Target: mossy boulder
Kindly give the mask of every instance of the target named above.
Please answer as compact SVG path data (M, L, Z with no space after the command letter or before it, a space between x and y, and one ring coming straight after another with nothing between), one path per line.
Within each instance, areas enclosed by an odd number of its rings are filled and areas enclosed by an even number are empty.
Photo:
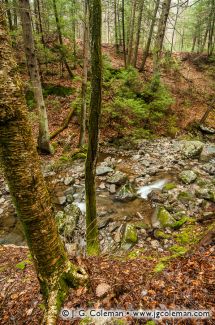
M183 181L182 182L186 184L190 184L194 182L195 182L195 181L197 177L197 175L191 170L186 170L182 172L179 175L179 179Z
M137 196L136 192L132 185L130 183L126 183L128 184L123 185L116 194L115 196L115 200L117 201L126 202L133 201Z
M123 239L122 240L123 244L129 243L130 244L136 244L138 240L138 236L137 231L135 226L131 224L126 224L123 235Z
M56 219L58 227L60 233L66 240L70 241L72 238L79 219L81 215L81 211L76 205L70 204L65 207L64 211L59 211L56 215Z
M204 162L208 162L212 159L215 158L215 145L205 145L201 153L200 157L200 161Z
M154 215L152 219L152 226L155 228L161 228L172 227L172 226L176 221L170 213L163 207L158 207L156 210Z
M172 228L176 230L180 228L188 221L189 221L189 217L185 216L183 216L180 220L176 221L172 226Z
M126 183L128 178L126 174L120 171L116 171L114 174L108 177L107 182L111 184L122 185Z
M184 141L182 144L182 155L186 158L194 158L199 157L203 148L204 144L203 142L199 141Z
M215 202L215 189L205 188L198 188L195 193L198 198L203 199L210 201Z

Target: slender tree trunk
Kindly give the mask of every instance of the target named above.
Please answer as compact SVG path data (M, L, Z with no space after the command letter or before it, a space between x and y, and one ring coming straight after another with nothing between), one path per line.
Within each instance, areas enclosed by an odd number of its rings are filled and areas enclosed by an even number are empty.
M212 0L211 3L211 11L209 19L209 28L208 45L208 56L211 56L213 53L214 44L213 42L215 26L215 0Z
M180 8L179 4L180 6L180 0L178 0L177 4L177 8L175 21L174 23L172 35L171 45L171 49L170 51L172 55L174 45L174 41L176 28L177 24L178 18Z
M154 30L155 23L156 21L157 13L159 8L160 0L157 0L156 2L154 11L150 27L149 35L148 37L146 46L143 53L143 56L141 68L140 70L143 71L145 66L146 62L149 52L151 43Z
M116 52L118 55L119 51L119 46L118 31L117 16L117 0L114 0L114 19L115 35L115 44Z
M128 48L128 55L127 64L130 65L131 63L133 52L133 40L134 36L135 20L136 12L137 0L133 0L132 7L132 11L130 27L129 41Z
M101 100L102 78L102 67L101 44L101 0L89 0L90 25L91 47L91 64L92 68L91 95L89 125L89 132L88 147L86 163L85 188L86 190L86 224L87 228L86 232L87 246L87 253L90 255L97 255L99 252L99 245L97 221L96 208L96 197L95 178L97 158L99 134L99 125L101 110Z
M125 68L127 68L127 62L126 47L125 32L125 7L124 0L122 0L122 26L123 42L123 48L124 64Z
M17 0L13 0L12 4L13 2L13 26L14 30L17 30L18 26L17 10Z
M133 61L133 66L136 67L137 60L138 54L139 45L140 39L141 28L143 12L144 2L146 0L140 0L139 13L138 17L137 30L135 45Z
M119 46L122 46L122 35L121 28L121 24L120 15L121 17L120 12L121 12L119 2L121 0L117 0L117 14L118 28L119 44Z
M86 103L87 89L88 66L88 56L89 36L89 28L88 5L87 0L85 0L85 5L84 3L85 8L84 21L84 27L83 48L83 62L82 83L82 98L81 119L81 125L80 132L79 145L80 147L84 145L85 144L86 130L86 121L87 107Z
M154 63L153 61L154 69L154 74L155 74L159 73L160 69L160 62L163 45L164 38L166 29L167 21L170 9L171 1L172 0L164 0L162 6L162 11L160 19L159 18L158 31L156 37L154 53Z
M53 209L40 168L40 164L29 124L21 80L17 72L18 70L12 52L11 43L7 32L5 20L3 17L3 9L0 5L0 72L0 158L6 179L8 183L11 195L15 204L17 213L22 223L26 238L36 270L45 302L47 311L46 318L46 324L51 325L55 324L59 311L60 306L67 293L69 287L77 286L78 282L86 278L85 273L70 263L64 247L60 239L55 221Z
M51 153L51 149L49 136L48 121L46 109L43 96L39 70L34 41L32 30L30 9L29 0L19 0L20 12L22 27L24 44L27 63L33 90L36 103L39 114L39 129L38 146L41 151L45 153Z
M53 0L53 4L55 19L57 28L58 36L60 47L60 52L62 59L63 62L71 79L74 77L74 76L70 68L66 58L65 51L63 47L63 39L61 29L58 13L57 9L56 0Z
M8 0L5 0L6 7L7 9L7 13L8 23L10 31L13 31L13 27L12 18L11 12L10 5Z

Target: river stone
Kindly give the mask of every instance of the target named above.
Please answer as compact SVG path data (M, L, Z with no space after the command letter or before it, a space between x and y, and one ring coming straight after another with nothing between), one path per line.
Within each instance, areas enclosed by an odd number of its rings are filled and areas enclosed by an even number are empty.
M123 240L122 238L123 243L129 243L133 244L137 243L138 239L138 236L137 231L135 226L131 224L126 224L123 235Z
M179 175L179 179L183 181L182 182L186 184L190 184L194 182L195 182L195 181L197 177L197 175L191 170L186 170L182 172Z
M207 188L200 188L195 191L197 192L195 192L197 197L201 199L205 199L209 201L215 202L215 190Z
M205 145L203 148L203 149L200 156L200 161L203 162L209 162L211 159L215 158L215 145Z
M152 218L152 224L153 228L159 228L172 227L176 221L170 213L163 207L158 207L155 212Z
M148 194L148 199L154 202L164 203L167 198L167 195L162 194L161 190L155 189L151 191L152 192Z
M137 196L136 192L130 183L126 183L128 184L123 185L116 194L115 196L115 200L117 201L126 202L133 201Z
M204 132L204 133L211 134L215 134L215 129L201 124L202 125L199 125L200 130Z
M111 184L109 188L109 191L111 194L115 194L116 192L116 185L115 184Z
M207 164L203 165L202 169L207 172L207 173L211 175L215 175L215 165L211 163L209 164Z
M126 182L128 178L126 174L120 171L115 172L112 176L110 176L108 177L107 182L111 184L121 185L125 183Z
M73 204L70 204L65 207L64 211L59 211L56 215L56 219L58 226L60 234L64 236L66 240L70 240L71 239L73 235L79 219L81 215L81 211L78 207Z
M203 148L204 145L205 144L200 141L184 141L182 144L182 155L186 158L194 158L199 157L200 154Z
M107 166L101 166L97 167L96 171L96 175L99 176L101 176L114 171L113 170L113 169Z
M74 184L75 180L73 177L67 176L64 180L64 184L67 186L73 184Z

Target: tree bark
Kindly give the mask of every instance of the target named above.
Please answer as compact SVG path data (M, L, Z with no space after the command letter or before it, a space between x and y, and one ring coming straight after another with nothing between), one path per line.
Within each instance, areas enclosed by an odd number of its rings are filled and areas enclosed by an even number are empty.
M159 73L160 69L160 62L163 45L164 38L166 29L167 21L170 9L171 1L172 0L164 0L162 6L162 10L160 20L159 18L158 31L156 37L154 53L154 59L153 66L154 64L153 70L154 68L154 74L155 74Z
M90 112L89 123L89 129L88 146L86 164L85 182L86 198L86 225L87 253L90 255L97 255L99 252L99 245L97 221L96 208L96 197L95 178L97 158L99 134L99 124L101 112L101 102L102 98L101 94L102 84L102 65L101 42L101 0L89 0L90 27L91 47L91 67L92 71L91 90Z
M135 21L136 12L137 0L133 0L132 7L132 11L130 27L129 42L128 49L128 53L127 64L130 65L131 63L133 52L133 39L134 35Z
M11 12L10 5L8 0L5 0L5 2L7 10L8 23L10 31L13 31L13 27L12 18Z
M136 67L137 61L138 53L140 38L141 28L143 12L144 2L146 0L140 0L139 13L138 17L137 30L135 45L133 61L133 66Z
M70 68L66 58L65 52L63 46L63 39L61 29L60 22L57 9L56 0L53 0L53 5L55 18L57 29L59 42L60 46L59 50L60 50L61 57L64 64L71 79L75 78Z
M117 0L114 0L114 20L115 36L115 44L116 52L118 55L119 51L119 46L118 31L117 16Z
M124 64L125 68L127 68L127 62L126 47L125 32L125 7L124 0L122 0L122 32L123 36L122 34L123 40L123 48Z
M39 127L38 146L41 152L47 153L51 153L51 149L49 136L48 121L46 109L43 96L41 83L38 64L36 52L33 35L32 28L30 8L29 0L19 0L19 4L20 14L22 26L24 45L25 49L26 59L31 81L39 115Z
M160 0L157 0L156 2L154 11L150 27L149 35L147 41L145 49L144 49L142 62L141 69L139 70L143 71L145 67L146 62L149 52L151 43L154 30L155 23L156 21L157 13L159 8Z
M76 287L78 282L86 279L86 275L84 271L78 269L75 265L71 264L60 238L55 221L53 209L47 189L40 168L39 158L34 143L28 119L22 84L21 80L17 72L18 71L16 63L12 53L11 42L8 35L5 20L3 16L4 9L0 5L0 72L0 159L3 169L17 213L21 221L37 274L46 306L46 324L51 325L55 324L61 304L67 293L69 286Z
M87 0L85 0L85 5L84 3L85 8L84 21L84 27L83 48L83 62L82 83L82 98L81 119L81 126L80 130L79 147L83 146L85 144L86 130L86 121L87 107L86 103L87 89L88 68L88 57L89 37L89 24L88 19L89 21L88 12L88 5Z

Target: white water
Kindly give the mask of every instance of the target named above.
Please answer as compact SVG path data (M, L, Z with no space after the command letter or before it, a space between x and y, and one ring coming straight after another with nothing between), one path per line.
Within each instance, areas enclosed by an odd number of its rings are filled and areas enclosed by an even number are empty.
M75 205L81 210L82 214L85 214L86 212L86 203L84 202L74 202L74 206Z
M169 180L167 179L161 179L163 180L159 180L152 183L148 185L140 187L137 193L140 194L141 198L146 199L147 199L148 195L155 189L162 189L166 183L168 183Z

